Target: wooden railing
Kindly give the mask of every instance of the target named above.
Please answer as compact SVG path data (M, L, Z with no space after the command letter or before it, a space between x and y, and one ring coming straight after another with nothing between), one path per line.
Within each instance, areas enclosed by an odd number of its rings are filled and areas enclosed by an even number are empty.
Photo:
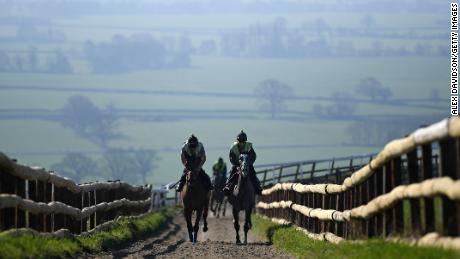
M151 186L134 186L120 181L87 183L79 185L66 178L40 168L32 168L18 164L0 152L0 231L21 228L29 228L41 232L52 232L62 229L68 229L71 233L78 234L92 230L101 225L106 225L121 215L139 215L147 212L154 206L153 199L157 193L151 191Z
M313 238L335 242L340 242L345 239L363 239L377 237L386 238L399 237L417 240L418 244L438 245L460 249L460 118L454 117L416 131L408 137L390 142L381 152L367 164L340 182L315 184L287 183L277 184L264 190L257 207L259 212L277 222L294 224L301 230Z
M277 183L288 182L292 182L308 184L317 183L338 183L342 181L352 173L367 164L377 154L366 154L366 155L332 158L333 159L310 160L286 163L255 166L257 176L261 181L262 187L269 187Z

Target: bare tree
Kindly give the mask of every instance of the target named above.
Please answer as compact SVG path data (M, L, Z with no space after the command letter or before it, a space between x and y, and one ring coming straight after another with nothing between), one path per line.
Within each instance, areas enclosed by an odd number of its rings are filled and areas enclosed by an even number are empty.
M104 155L104 159L108 168L109 172L114 180L122 180L133 183L137 181L137 174L135 171L135 162L132 156L130 156L127 150L119 148L114 148L106 151Z
M133 183L138 181L140 177L143 184L147 184L147 177L155 168L155 162L159 159L156 152L157 151L145 149L129 149L115 148L113 149L109 149L104 155L104 159L106 162L109 172L113 179L125 180Z
M391 99L392 95L392 91L389 87L385 87L381 84L382 83L373 77L368 77L363 79L356 85L355 90L357 93L365 96L370 98L372 100L381 100L385 101Z
M263 100L263 103L261 107L263 110L267 110L271 113L271 117L274 118L277 113L285 109L285 100L292 96L292 92L291 87L276 80L272 79L268 79L259 83L259 85L255 88L254 92L256 96Z
M332 97L335 101L333 105L328 107L327 111L328 115L332 116L333 117L338 117L342 118L354 115L357 105L354 97L352 94L344 92L336 92L334 93L333 93Z
M118 125L118 120L115 108L113 105L109 105L104 109L100 109L96 106L86 97L77 95L69 98L67 103L63 109L63 115L62 125L71 129L79 136L87 139L104 149L107 149L107 145L109 140L123 137L123 135L115 131Z
M361 22L361 24L368 28L369 28L375 24L375 20L373 16L371 14L367 14L363 16L360 22Z
M143 184L147 184L147 178L148 174L152 172L155 168L155 161L158 161L159 159L156 152L157 151L145 149L134 149L132 150L131 150L133 157L134 165L136 169L136 171L140 174Z
M98 174L98 170L97 163L89 157L81 153L75 152L70 152L65 155L62 161L52 166L52 168L57 174L68 177L75 181L76 183L80 183L84 180L95 180Z

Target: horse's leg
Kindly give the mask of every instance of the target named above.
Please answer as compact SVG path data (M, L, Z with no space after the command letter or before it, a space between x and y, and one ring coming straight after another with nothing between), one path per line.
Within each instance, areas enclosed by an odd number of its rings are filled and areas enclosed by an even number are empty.
M238 211L235 207L237 206L234 206L232 211L233 213L233 218L234 228L236 232L236 244L241 244L239 233L239 227L240 229L239 222L239 209Z
M192 219L191 220L192 215L192 211L189 209L185 209L184 207L184 216L186 221L187 227L188 232L190 241L193 242L193 229L191 221Z
M197 238L199 229L199 223L201 218L202 210L203 209L197 209L196 212L196 216L195 223L193 227L193 243L195 244L197 242Z
M247 236L248 230L252 227L251 218L252 208L250 207L245 209L245 216L244 233L244 244L247 244Z
M215 196L213 191L211 191L210 205L210 209L214 214L215 217L216 213L214 206L215 200Z
M225 197L223 201L224 205L223 210L223 214L221 214L225 217L226 212L227 200Z
M220 216L220 212L222 203L220 202L218 203L217 212L217 218L221 217Z
M203 232L207 232L208 230L207 220L208 214L209 199L210 197L209 198L210 193L208 193L208 195L204 205L203 212L203 222L204 220Z

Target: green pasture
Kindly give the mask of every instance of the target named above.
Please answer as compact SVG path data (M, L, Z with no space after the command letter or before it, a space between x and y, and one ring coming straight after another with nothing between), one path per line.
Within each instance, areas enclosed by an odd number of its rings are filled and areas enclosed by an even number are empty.
M199 91L251 93L260 81L270 78L276 79L291 86L295 95L328 96L335 92L354 92L354 87L365 77L372 76L381 81L383 85L391 88L395 98L428 98L431 90L438 89L441 97L447 98L449 92L441 89L448 89L449 59L432 57L406 58L366 58L276 59L256 59L192 56L192 67L183 69L171 70L149 70L120 74L93 74L83 73L67 75L0 73L0 81L2 85L26 85L93 88L91 87L183 91ZM86 62L79 61L73 65L77 71L89 70Z
M449 98L449 59L437 57L337 58L276 59L236 58L217 56L191 56L191 67L172 70L147 70L118 74L92 74L88 62L79 57L84 41L91 40L95 42L108 41L116 34L127 36L137 33L148 33L159 39L169 37L177 38L186 35L195 43L212 38L220 41L217 34L195 34L197 29L228 29L247 28L251 24L267 24L282 16L286 18L288 27L299 27L320 18L333 27L345 27L362 28L361 20L365 13L342 13L326 12L299 14L187 14L135 16L123 15L80 16L66 19L53 17L53 27L38 27L39 32L50 29L64 32L68 40L62 43L14 42L0 42L0 50L28 51L31 46L36 46L38 51L52 51L58 48L65 51L75 72L69 75L38 73L0 73L0 86L51 86L65 89L70 87L86 89L96 88L109 89L131 89L253 94L256 86L265 79L272 78L289 85L294 95L328 97L337 92L347 92L361 98L354 90L361 79L372 76L391 89L395 98L429 98L434 89L438 90L440 98ZM213 115L213 119L196 118L150 122L141 122L133 120L122 120L119 129L127 138L109 142L110 146L128 148L178 149L176 151L161 152L158 166L149 180L156 183L166 182L177 178L181 170L178 150L186 137L195 132L207 147L208 161L204 166L209 171L211 164L219 156L228 157L228 148L241 128L246 130L258 153L257 164L363 154L378 151L374 148L343 147L339 145L348 141L345 131L351 121L328 121L312 119L287 120L271 119L269 114L249 112L258 110L261 102L251 98L242 98L105 93L60 92L51 91L22 91L0 90L0 109L61 109L69 97L76 94L88 96L101 109L110 103L121 109L155 109L157 115L197 115L192 110L206 110L200 115ZM99 147L77 136L71 130L62 128L56 121L22 120L0 120L1 151L18 155L19 162L47 167L59 161L65 152L77 150L92 151L91 156L100 159ZM447 31L437 26L446 18L438 14L387 13L374 15L374 28L382 31L391 28L401 32L412 30L430 35ZM356 106L356 114L365 115L399 114L406 115L417 115L448 114L448 103L445 111L427 108L364 104ZM285 105L290 111L311 112L313 104L332 105L331 101L291 101ZM370 46L374 40L369 38L334 38L322 35L334 44L343 40L352 41L356 47ZM415 41L382 39L384 46L414 46ZM17 31L14 26L0 25L0 37L13 37ZM257 149L257 146L274 146L297 145L330 145L326 147L309 147ZM242 116L251 115L255 119L226 119L228 115ZM44 67L48 55L40 53L39 64ZM431 44L445 44L438 40L426 40ZM219 110L238 110L232 113L220 113ZM47 154L30 154L37 151L52 152ZM166 28L179 30L158 31ZM294 114L279 114L284 117Z
M329 242L310 239L303 233L296 230L292 227L277 225L263 218L259 215L254 215L253 220L255 229L259 234L267 237L273 244L277 248L293 255L298 258L393 258L459 258L459 252L455 250L432 247L419 247L402 243L391 242L380 239L372 239L360 242L347 241L339 244L333 244Z
M109 143L111 147L161 149L172 149L159 153L160 160L155 170L149 178L152 183L164 183L177 179L182 169L179 152L183 143L191 133L196 134L206 147L208 160L203 168L210 174L212 164L220 155L228 162L228 155L229 149L240 129L245 129L253 143L258 156L256 164L264 164L276 162L314 159L363 154L378 151L374 148L346 147L338 146L346 140L346 136L337 133L345 131L347 123L326 121L313 123L294 122L288 121L250 120L220 120L184 120L173 122L144 122L122 121L120 131L129 138L113 141ZM92 152L88 154L95 159L101 159L101 150L95 145L82 138L78 138L72 131L62 128L58 123L41 121L19 120L1 120L0 136L15 136L2 139L2 151L12 155L22 164L37 165L49 168L55 163L59 162L65 152L78 150ZM284 147L276 148L277 145L285 146L305 145L296 147ZM276 146L271 148L262 148L268 146ZM312 145L320 146L308 147ZM41 152L49 154L39 154Z
M167 220L175 213L176 209L171 207L157 212L150 213L136 219L129 219L126 217L121 217L115 220L115 224L110 229L102 231L97 231L87 236L82 237L50 238L36 236L29 234L19 234L4 232L0 235L0 241L1 245L0 254L0 258L63 258L80 256L87 257L81 253L95 253L122 246L134 241L145 237L151 235L165 227Z
M240 116L253 115L256 119L217 119L227 113L219 114L218 110L258 110L260 101L249 98L232 98L189 96L160 96L140 94L60 92L46 91L12 91L2 90L0 96L0 109L58 109L63 107L71 95L87 95L100 109L111 103L121 109L156 109L158 115L198 115L190 110L206 110L211 112L197 114L218 116L213 119L183 119L176 121L141 122L130 120L121 121L119 131L129 138L109 142L110 146L159 149L176 148L177 152L160 152L158 166L149 180L155 183L164 183L177 178L181 171L181 166L178 153L183 141L194 132L208 148L208 161L204 167L209 171L212 162L219 156L228 157L228 148L241 128L246 130L257 151L259 164L361 154L379 151L373 148L329 147L256 149L261 145L338 145L348 141L345 131L351 121L328 121L301 119L297 121L271 120L269 114L240 111L227 114ZM428 98L432 89L438 89L441 98L447 98L448 76L447 70L448 61L440 58L419 58L415 59L393 58L371 59L269 59L265 60L234 58L193 56L192 68L175 70L147 71L110 75L99 75L84 73L71 75L2 73L0 79L2 85L18 85L66 87L116 89L131 89L185 91L206 91L228 93L252 93L259 82L270 77L291 85L294 95L329 96L335 92L343 91L355 94L354 87L363 77L372 75L393 90L394 98ZM63 152L76 150L99 151L97 146L75 135L72 131L63 128L56 122L48 122L37 120L0 120L0 135L4 136L1 147L2 151L12 153L62 151L62 154L33 154L17 156L20 162L48 167L57 162L62 158ZM440 110L424 108L358 104L356 114L368 115L389 114L418 115L443 114ZM287 104L288 110L311 112L313 104L333 105L329 102L299 100ZM83 61L78 61L78 69L85 69L88 65Z

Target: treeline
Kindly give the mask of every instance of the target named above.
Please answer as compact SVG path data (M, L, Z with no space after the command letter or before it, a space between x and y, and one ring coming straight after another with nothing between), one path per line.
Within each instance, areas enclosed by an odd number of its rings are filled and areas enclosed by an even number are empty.
M405 115L401 115L400 117L386 118L377 118L372 120L353 122L347 128L345 132L349 139L347 144L369 146L377 146L381 147L392 140L404 137L412 132L416 129L431 124L444 118L443 116L429 115L422 116L412 115L411 116Z
M69 74L73 72L72 67L66 55L60 50L56 50L52 53L47 55L47 57L44 63L40 61L36 47L32 47L24 54L10 54L4 51L0 50L0 72L28 73L48 73Z
M53 42L62 42L66 41L66 36L63 31L50 28L44 29L39 29L30 21L22 21L18 23L16 33L16 40L23 41L29 41L46 43Z
M129 37L125 37L120 35L115 35L110 42L93 43L92 41L86 41L84 48L84 55L90 64L92 71L96 73L114 73L127 72L145 69L166 69L188 67L190 64L190 47L191 43L182 42L178 48L172 48L157 40L148 34L137 34Z
M156 167L156 163L159 159L157 152L149 149L119 148L113 148L105 151L100 159L95 159L82 153L76 152L67 153L60 162L52 166L53 170L60 175L67 177L78 183L100 180L102 181L111 180L120 180L135 184L146 184L149 182L148 178L151 177Z
M327 24L324 20L320 19L307 23L300 29L289 29L287 20L281 17L271 23L265 24L253 24L247 29L236 32L221 34L220 49L222 55L246 57L289 58L318 57L352 57L356 56L361 57L416 56L447 56L449 53L448 45L435 45L425 42L421 42L417 44L412 48L408 48L404 46L395 47L385 46L379 38L389 37L393 39L421 38L430 36L403 32L376 32L370 29L374 23L374 18L369 15L364 15L361 21L363 28L359 29L353 28L333 28ZM372 42L371 47L363 47L359 48L354 45L353 40L342 40L332 44L327 38L331 36L348 38L361 37L378 38ZM448 35L434 35L434 37L441 37Z
M94 160L90 157L82 153L74 152L66 154L62 160L53 166L53 169L60 174L70 178L79 183L86 181L91 181L109 179L126 181L132 183L140 183L145 184L148 182L147 178L152 174L155 167L156 162L159 158L155 150L136 148L130 148L110 147L108 142L122 138L126 138L126 136L118 131L120 118L113 104L100 109L88 98L84 96L76 95L70 97L65 105L62 109L63 119L60 121L61 125L71 130L79 137L87 140L98 146L103 150L103 157L99 160Z
M368 11L384 13L393 12L397 10L400 12L423 12L428 13L439 12L445 12L445 7L441 2L434 0L417 1L405 0L390 0L377 2L373 1L350 1L345 4L340 0L323 2L313 1L280 1L276 0L264 1L227 0L221 1L204 0L198 1L158 1L136 0L111 1L95 0L81 0L77 1L61 0L30 0L25 4L21 2L5 1L0 1L0 9L6 14L26 14L31 13L45 15L56 15L60 16L102 14L128 14L175 13L286 13L337 12L359 12Z

